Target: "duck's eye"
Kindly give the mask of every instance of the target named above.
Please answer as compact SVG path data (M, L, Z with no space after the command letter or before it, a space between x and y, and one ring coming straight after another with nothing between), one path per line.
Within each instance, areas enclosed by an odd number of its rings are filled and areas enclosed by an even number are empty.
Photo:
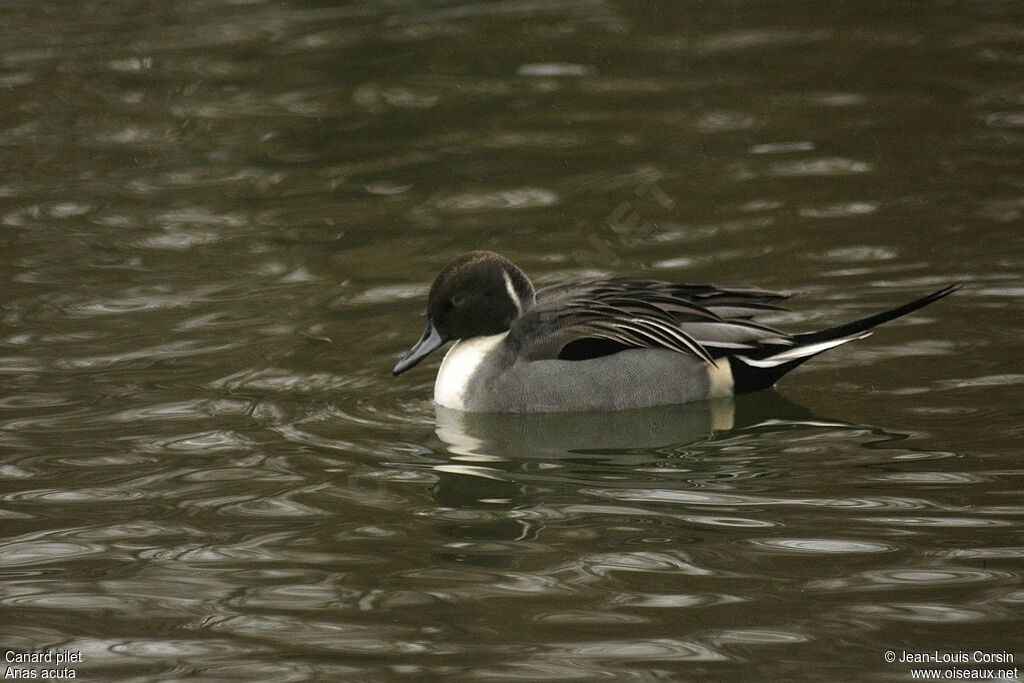
M452 307L459 307L464 306L466 299L465 295L461 294L453 294L449 299L449 305Z

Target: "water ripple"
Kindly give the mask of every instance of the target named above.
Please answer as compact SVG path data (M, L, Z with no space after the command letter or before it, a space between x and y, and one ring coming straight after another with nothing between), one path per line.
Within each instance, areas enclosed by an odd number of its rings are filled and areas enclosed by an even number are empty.
M317 584L294 584L271 586L254 587L233 601L236 606L247 609L284 609L289 610L306 609L315 610L327 605L338 607L344 603L342 591L328 581Z
M215 632L229 633L238 636L276 641L282 633L288 633L306 648L351 656L398 656L414 654L444 655L454 652L452 647L439 642L412 638L417 633L415 628L395 626L385 627L377 626L373 627L296 617L268 615L241 615L225 617L215 617L206 621L205 628Z
M777 506L818 507L844 509L858 508L871 509L923 509L935 506L930 502L920 499L883 496L871 498L783 498L763 497L754 495L671 489L637 489L585 488L580 491L594 496L632 502L661 503L701 506L719 506L727 508L750 506Z
M237 451L249 451L254 445L255 441L238 433L228 430L213 431L182 435L167 439L140 439L136 441L141 452L152 453L201 452L210 454Z
M101 611L107 613L136 613L141 611L140 601L132 600L127 596L99 595L91 590L85 590L81 592L73 592L65 590L54 590L45 592L18 595L16 591L12 591L0 601L3 605L25 609L70 610L83 611Z
M799 643L812 641L812 637L805 634L778 630L743 629L745 630L732 630L720 632L710 637L711 641L721 645L763 645Z
M204 640L163 639L161 640L130 640L111 645L110 652L126 656L152 659L175 658L182 658L189 659L204 656L226 656L236 651L237 644L226 641Z
M996 582L1014 585L1020 578L1018 574L1010 572L978 569L944 567L934 568L914 568L875 570L863 572L852 578L829 580L808 584L807 588L815 588L825 590L842 590L892 587L902 589L936 587L952 584L969 584L983 582Z
M0 398L0 409L20 410L35 410L40 408L44 408L64 406L77 402L69 396L60 394L42 393L23 393L25 394L11 395Z
M662 553L638 551L639 552L599 554L585 556L579 560L579 565L588 573L598 576L603 576L616 572L636 572L675 573L696 576L713 575L714 571L700 567L692 563L684 553L678 552L673 553L667 552Z
M932 603L917 604L913 603L896 603L898 604L853 606L847 609L855 614L866 617L871 617L897 621L906 621L932 623L957 623L986 621L1002 616L999 610L981 607L967 607L959 605Z
M670 609L700 607L729 604L746 601L745 599L735 595L708 593L692 593L672 592L656 594L634 593L621 594L612 599L612 604L633 607L661 609Z
M726 655L708 646L693 642L667 638L661 639L643 639L624 641L602 641L592 644L555 644L552 648L558 657L571 660L580 659L602 660L615 659L637 661L724 661L730 659Z
M135 350L94 356L55 360L54 365L59 368L70 369L108 367L138 361L172 360L202 355L222 353L242 346L247 342L243 340L221 343L206 343L196 340L183 340Z
M753 545L764 549L803 553L833 554L890 552L897 548L893 545L870 541L822 538L814 539L800 538L802 539L757 539L749 541Z
M386 85L371 83L359 86L352 95L353 102L366 111L374 113L381 113L390 108L405 109L426 109L433 108L443 100L441 94L420 87L407 85Z
M106 546L98 544L32 540L0 543L0 567L33 566L67 561L72 558L78 558L102 554L107 550Z
M837 157L814 159L805 159L782 162L777 162L769 166L767 174L772 176L787 177L810 176L828 176L858 174L870 172L874 169L872 163Z
M225 514L262 518L283 518L329 516L328 512L297 502L286 497L277 496L245 501L223 506L220 511Z
M592 76L596 74L596 70L592 65L573 63L546 62L548 63L533 63L523 64L518 67L516 72L519 76L542 77L573 77Z
M682 516L681 519L691 523L700 524L716 527L735 528L760 528L780 526L780 523L766 520L752 519L739 517L723 516L697 515Z
M966 559L979 559L983 560L998 559L1024 559L1024 547L1019 546L1013 547L997 547L992 547L950 550L946 551L941 551L941 555L949 558Z
M154 494L137 491L129 491L121 488L107 487L82 487L77 489L55 488L46 488L3 494L0 499L9 502L25 503L30 502L40 502L52 504L63 504L106 503L114 500L121 501L132 501L152 498Z
M605 610L580 609L576 610L539 613L532 619L538 623L559 625L561 624L572 625L603 624L640 624L649 623L653 620L643 617Z
M551 190L531 187L523 187L497 191L477 193L465 193L437 200L434 204L436 208L446 211L467 211L472 212L494 210L510 210L541 207L557 204L560 200L559 195Z
M879 481L890 481L902 484L973 484L987 479L980 475L968 473L942 472L901 472L876 476Z
M95 297L85 300L65 302L62 307L63 313L70 318L89 318L97 316L120 315L172 308L184 308L192 306L199 302L207 300L223 291L223 287L219 285L207 285L188 291L177 291L169 292L165 287L153 288L139 288L129 290L119 297Z
M973 527L1000 527L1013 526L1017 524L1008 520L988 519L977 517L965 517L937 516L935 517L861 517L862 521L902 526L919 527L937 527L941 528L962 527L968 528Z
M161 403L155 403L138 408L129 409L110 415L110 420L127 424L151 421L202 421L212 417L239 416L248 416L254 405L249 401L230 399L194 399L190 400Z

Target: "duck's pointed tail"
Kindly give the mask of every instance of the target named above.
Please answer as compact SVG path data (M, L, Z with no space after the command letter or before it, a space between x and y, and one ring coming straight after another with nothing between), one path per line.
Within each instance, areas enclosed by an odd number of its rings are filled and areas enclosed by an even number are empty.
M811 358L833 347L871 335L870 330L878 325L908 314L940 299L962 288L964 283L955 283L930 294L890 310L821 331L794 335L785 343L767 345L756 352L729 356L729 360L733 377L735 394L747 393L769 387L785 374Z

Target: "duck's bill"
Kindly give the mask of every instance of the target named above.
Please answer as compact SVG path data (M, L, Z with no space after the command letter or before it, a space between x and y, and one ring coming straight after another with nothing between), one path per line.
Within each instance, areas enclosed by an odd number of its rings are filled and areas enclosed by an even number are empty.
M442 335L436 328L432 322L428 320L426 328L420 339L406 355L397 363L392 372L395 376L415 366L428 355L448 341L447 337Z

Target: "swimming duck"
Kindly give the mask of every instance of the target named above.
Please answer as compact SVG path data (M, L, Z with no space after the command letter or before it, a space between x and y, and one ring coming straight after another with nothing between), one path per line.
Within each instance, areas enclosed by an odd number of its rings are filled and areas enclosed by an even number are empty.
M456 257L444 266L428 292L428 322L421 338L393 369L394 376L407 371L450 340L455 342L440 364L433 394L436 404L449 409L478 412L604 411L677 404L750 392L770 387L783 375L823 351L869 335L871 328L916 310L961 289L962 283L952 284L899 307L821 331L792 335L751 321L756 314L783 309L777 304L789 295L760 289L681 284L634 278L589 279L535 289L523 271L501 255L487 251L472 251Z

